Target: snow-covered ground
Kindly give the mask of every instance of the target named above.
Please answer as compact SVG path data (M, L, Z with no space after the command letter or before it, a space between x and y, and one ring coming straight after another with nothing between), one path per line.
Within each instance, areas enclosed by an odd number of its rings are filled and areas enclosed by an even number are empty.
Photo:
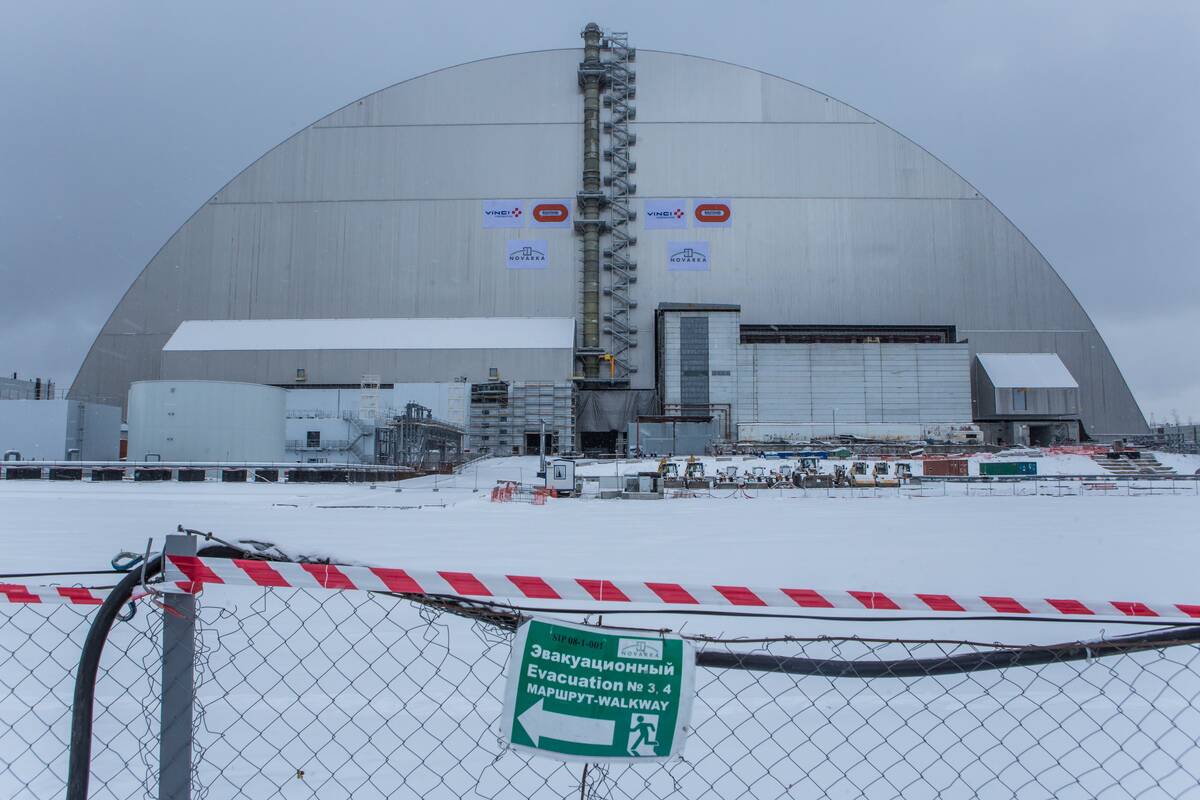
M342 563L584 578L620 578L814 588L1200 602L1192 567L1200 553L1200 532L1195 523L1200 504L1195 481L1161 484L1128 496L1122 491L1086 491L1045 481L1039 495L1027 484L929 485L918 493L893 489L712 491L712 495L651 501L551 498L545 506L489 502L489 489L499 480L535 481L536 457L487 460L457 476L426 477L372 488L366 485L0 482L0 532L9 572L101 568L120 550L142 551L151 537L157 545L178 525L209 531L223 538L266 540L295 553L330 556ZM1080 474L1085 465L1100 470L1089 458L1068 455L1039 459L1041 474ZM581 465L581 475L654 469L655 460ZM779 460L740 459L707 466L778 467ZM1175 456L1180 472L1200 467L1200 457Z
M0 527L5 573L103 568L118 550L142 551L182 524L227 538L271 541L291 552L373 565L520 574L823 588L1200 602L1193 571L1200 552L1199 499L1192 481L1136 491L1081 491L1076 483L1043 481L1037 494L1024 484L925 486L919 493L894 489L730 491L655 501L552 498L544 506L489 502L488 491L498 480L534 481L536 458L488 460L460 475L377 485L0 482ZM1192 647L1014 672L879 682L710 670L703 673L686 764L611 772L617 795L724 798L729 796L1008 797L1182 796L1195 790L1198 674ZM506 645L457 618L444 616L432 627L404 601L213 587L202 598L206 654L199 775L210 796L346 797L405 796L555 797L578 793L577 770L499 750L495 734ZM0 612L0 667L0 716L12 726L0 738L0 792L17 798L60 795L72 665L84 630L80 611L8 607ZM143 602L144 613L115 631L97 728L96 780L110 780L109 795L130 797L155 757L154 693L156 642L137 633L158 616ZM1118 623L814 621L801 619L623 615L608 607L605 623L666 627L727 636L828 635L1050 642L1130 632ZM1103 473L1085 456L1040 458L1042 475ZM814 657L871 657L868 645L818 645L804 651ZM581 465L580 475L638 472L656 461ZM1196 457L1161 457L1182 474L1200 467ZM778 460L738 460L706 466L776 467ZM51 727L33 748L23 743L43 723ZM798 655L797 644L782 644L774 652Z

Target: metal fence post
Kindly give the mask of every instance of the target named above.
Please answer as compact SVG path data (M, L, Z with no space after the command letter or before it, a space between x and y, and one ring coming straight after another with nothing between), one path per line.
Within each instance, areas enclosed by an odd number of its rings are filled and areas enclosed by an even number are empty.
M196 601L193 594L172 592L162 594L164 619L162 649L160 729L159 800L191 800L191 790L195 647L195 623ZM190 535L174 534L167 536L163 555L197 555L196 540Z

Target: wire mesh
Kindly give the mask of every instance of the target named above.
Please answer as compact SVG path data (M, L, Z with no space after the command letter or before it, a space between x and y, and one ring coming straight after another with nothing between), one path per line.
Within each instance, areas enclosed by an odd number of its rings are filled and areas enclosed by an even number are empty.
M0 606L0 742L0 797L27 800L59 799L65 794L74 682L81 649L96 607L67 605L7 604ZM104 650L103 675L97 686L92 753L92 798L128 798L157 795L157 691L155 687L161 655L161 616L144 604L138 614L114 628Z
M1042 664L930 674L915 666L995 651L995 646L975 642L845 638L697 641L702 664L722 661L723 667L698 666L690 735L681 761L628 765L569 765L507 749L498 734L514 616L510 610L354 592L208 587L197 612L193 784L195 798L611 798L615 800L817 797L914 798L1200 798L1200 645L1189 643L1080 659L1074 647ZM37 799L63 796L73 673L90 614L73 606L0 607L0 712L0 796ZM133 620L116 623L108 643L98 684L91 797L157 797L163 613L148 599ZM857 671L877 677L835 677Z
M699 668L691 731L684 761L582 768L506 750L498 734L511 630L387 595L227 589L205 596L210 679L198 692L204 710L198 778L210 797L440 797L747 798L808 797L931 798L941 797L1090 798L1199 797L1200 651L1192 644L1105 657L936 676L849 678L767 672L733 668ZM978 643L825 639L701 643L703 651L730 653L736 662L765 654L851 664L908 664L987 651Z

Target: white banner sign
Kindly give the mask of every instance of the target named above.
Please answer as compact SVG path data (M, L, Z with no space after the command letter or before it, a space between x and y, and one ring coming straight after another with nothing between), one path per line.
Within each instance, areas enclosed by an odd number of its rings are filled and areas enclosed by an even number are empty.
M548 267L548 240L533 240L520 239L507 241L507 269L544 269Z
M536 228L569 228L571 224L571 206L574 201L570 199L556 199L552 200L536 200L528 202L530 226Z
M727 199L695 199L692 207L693 217L693 222L696 227L727 227L731 226L732 210L731 201Z
M687 227L686 201L674 199L647 199L644 206L644 229L678 229Z
M483 200L482 205L482 219L484 228L518 228L523 227L525 214L523 201L515 200Z
M709 241L667 241L667 270L672 271L709 271L710 267L709 256Z

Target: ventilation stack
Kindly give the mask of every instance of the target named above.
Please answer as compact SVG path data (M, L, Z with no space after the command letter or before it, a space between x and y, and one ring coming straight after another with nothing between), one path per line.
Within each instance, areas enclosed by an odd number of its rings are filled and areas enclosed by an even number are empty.
M579 212L574 229L583 236L582 257L582 313L581 340L576 355L583 367L585 381L593 382L598 379L600 359L606 353L600 345L600 235L605 225L600 213L606 198L601 190L600 143L600 94L606 82L607 69L600 59L601 29L594 23L588 23L581 35L584 40L584 59L578 70L578 81L584 95L582 189L577 196Z

